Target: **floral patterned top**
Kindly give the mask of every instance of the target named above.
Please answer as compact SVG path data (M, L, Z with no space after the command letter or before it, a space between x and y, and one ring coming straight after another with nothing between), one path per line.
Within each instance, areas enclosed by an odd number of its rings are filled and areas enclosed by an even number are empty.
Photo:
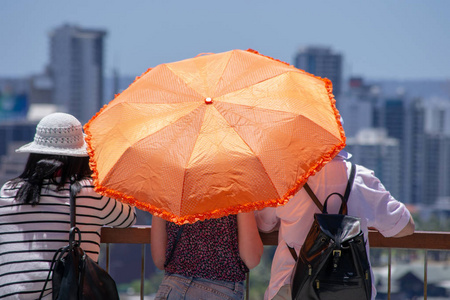
M216 219L211 219L190 224L183 225L183 230L170 260L168 260L178 233L181 227L171 222L167 222L168 243L166 251L166 264L165 271L168 273L182 275L188 277L198 277L213 280L219 280L237 282L245 280L245 275L249 270L241 259L239 253L238 247L237 224L237 215L232 215Z

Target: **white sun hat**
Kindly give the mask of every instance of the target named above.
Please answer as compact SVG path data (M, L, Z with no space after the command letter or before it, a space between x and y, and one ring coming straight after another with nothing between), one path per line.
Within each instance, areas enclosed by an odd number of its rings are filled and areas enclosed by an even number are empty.
M56 112L48 115L41 119L37 126L34 141L23 146L16 150L16 152L25 153L32 153L56 155L74 156L81 157L88 156L83 132L81 123L73 116L69 114Z

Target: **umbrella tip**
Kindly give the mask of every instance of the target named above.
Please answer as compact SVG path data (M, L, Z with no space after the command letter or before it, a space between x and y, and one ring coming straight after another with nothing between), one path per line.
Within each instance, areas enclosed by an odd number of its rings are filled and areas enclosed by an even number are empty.
M205 99L205 103L208 104L212 104L213 102L212 98L208 97L206 98Z

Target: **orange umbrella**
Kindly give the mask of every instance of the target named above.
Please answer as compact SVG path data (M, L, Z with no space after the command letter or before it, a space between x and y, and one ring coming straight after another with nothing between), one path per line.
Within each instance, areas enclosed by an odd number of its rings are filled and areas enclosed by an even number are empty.
M115 198L170 221L180 224L285 204L298 190L308 178L334 157L345 145L345 138L332 93L332 86L329 80L316 77L285 63L262 55L253 50L233 50L225 53L201 55L187 60L159 65L147 71L92 118L85 126L91 165L97 192Z

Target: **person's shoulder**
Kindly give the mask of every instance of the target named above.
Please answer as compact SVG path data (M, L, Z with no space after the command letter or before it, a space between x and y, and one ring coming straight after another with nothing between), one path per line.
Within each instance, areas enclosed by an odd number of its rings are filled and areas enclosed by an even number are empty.
M89 178L85 178L79 181L80 185L81 183L82 188L87 189L94 189L94 184L93 179Z
M13 183L12 181L7 181L1 188L1 192L2 196L11 194L15 194L17 190L22 184L21 182L17 183Z
M12 183L14 182L9 181L4 184L1 188L0 193L0 207L8 206L14 204L16 195L18 190L21 185L21 183L17 184Z
M368 168L362 165L356 165L356 175L354 181L354 185L355 189L361 189L374 191L381 192L387 192L387 191L385 187L381 181L376 175L374 171L374 170Z
M81 195L88 195L98 197L96 196L101 197L101 195L96 192L95 191L95 187L92 179L90 178L86 178L79 181L80 186L81 184L81 189L79 193Z
M366 167L362 165L355 164L356 168L356 172L357 176L362 177L371 178L375 178L375 173L373 170Z
M13 182L9 181L5 183L4 183L1 188L2 191L7 189L11 189L10 188L12 184L12 183Z

